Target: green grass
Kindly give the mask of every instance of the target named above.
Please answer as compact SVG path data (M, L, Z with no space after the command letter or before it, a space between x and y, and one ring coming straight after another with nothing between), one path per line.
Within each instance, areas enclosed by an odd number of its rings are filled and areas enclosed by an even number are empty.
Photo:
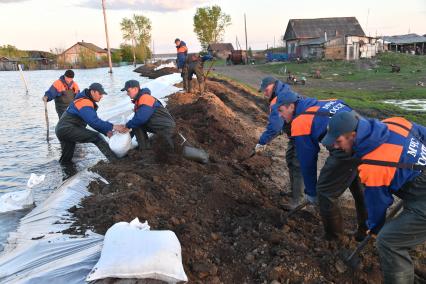
M317 61L299 64L294 62L275 63L260 65L257 68L265 72L281 76L286 76L285 71L290 71L298 76L304 76L308 77L313 75L317 69L320 71L323 79L327 79L338 82L352 81L356 82L362 80L366 81L383 80L403 81L406 79L419 79L423 77L426 72L426 56L417 56L405 54L398 54L389 52L380 54L374 59L363 59L356 61ZM401 72L397 74L395 73L390 73L391 68L389 64L395 64L401 66Z
M383 100L394 99L402 100L409 99L415 99L426 98L425 91L424 89L411 89L403 91L385 92L377 92L362 90L341 90L319 89L303 89L303 95L320 99L338 98L344 100L349 105L364 115L367 116L381 119L392 116L402 116L410 120L423 125L426 125L426 112L418 111L411 111L405 110L395 105L384 103Z
M426 88L415 86L416 81L426 81L426 56L418 56L393 53L382 53L373 59L354 61L321 61L298 64L294 63L280 63L260 65L256 67L263 71L275 75L281 78L285 78L284 69L289 70L297 76L306 76L308 80L320 80L317 87L308 85L296 87L297 91L304 95L321 99L332 98L340 98L364 115L381 119L390 116L403 116L415 122L426 125L426 112L405 110L395 105L387 104L382 101L393 99L403 100L414 99L426 99ZM390 63L401 66L401 73L391 73ZM309 78L317 69L321 71L322 79ZM389 89L388 84L395 87Z

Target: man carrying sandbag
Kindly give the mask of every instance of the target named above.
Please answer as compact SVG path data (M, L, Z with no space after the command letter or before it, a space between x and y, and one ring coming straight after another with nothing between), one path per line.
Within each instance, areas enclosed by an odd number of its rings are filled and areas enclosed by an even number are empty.
M61 143L62 153L60 161L63 165L71 162L75 149L76 143L91 143L95 144L108 160L112 161L117 159L116 155L112 152L104 138L102 137L101 133L109 137L113 135L113 130L125 133L125 128L121 125L114 125L106 121L101 120L97 115L97 111L98 107L96 103L99 102L106 93L100 83L92 83L89 87L78 94L75 99L70 105L60 119L55 130L57 136ZM86 128L87 124L97 131L90 130Z
M52 85L45 93L42 99L46 102L53 100L55 101L55 106L59 119L62 115L66 110L70 103L74 100L75 96L79 93L79 88L76 82L73 80L74 76L74 72L71 70L67 70L60 78L55 81Z
M128 80L125 84L124 88L120 91L126 91L131 100L134 105L134 117L126 123L125 127L132 130L132 132L136 137L140 150L150 148L147 132L151 132L164 138L170 150L174 150L173 136L175 132L175 127L176 125L174 120L167 109L163 106L161 102L151 95L150 89L146 88L141 89L138 81L134 80Z

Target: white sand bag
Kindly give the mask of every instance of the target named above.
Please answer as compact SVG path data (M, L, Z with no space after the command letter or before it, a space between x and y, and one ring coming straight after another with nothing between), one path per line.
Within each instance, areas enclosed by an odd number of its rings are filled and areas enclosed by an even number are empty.
M26 189L24 190L13 192L3 194L5 195L0 196L0 213L24 209L30 207L34 204L34 200L33 191L30 189Z
M115 133L109 140L109 146L114 153L115 153L118 158L120 158L124 157L131 148L132 144L131 143L131 138L130 133Z
M164 231L150 231L147 227L136 219L130 223L122 222L113 225L106 233L100 259L87 277L85 281L92 281L107 278L155 279L171 283L176 283L182 281L188 281L182 265L181 248L179 241L174 232L166 230Z

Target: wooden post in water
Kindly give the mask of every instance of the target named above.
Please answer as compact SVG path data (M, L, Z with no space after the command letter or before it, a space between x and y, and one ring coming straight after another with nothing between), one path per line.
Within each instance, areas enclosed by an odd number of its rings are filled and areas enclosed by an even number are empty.
M47 105L47 101L44 101L44 102L45 118L47 130L46 135L47 142L49 143L49 121L48 116Z
M109 69L110 67L109 73L113 73L112 69L112 65L111 54L109 40L108 32L107 21L105 9L105 0L102 0L102 4L104 20L105 30L106 35L107 49L108 59L109 65Z
M29 90L28 92L28 88L27 83L23 74L22 68L20 64L18 64L18 66L20 73L21 79L23 80L26 90L26 94L28 94Z

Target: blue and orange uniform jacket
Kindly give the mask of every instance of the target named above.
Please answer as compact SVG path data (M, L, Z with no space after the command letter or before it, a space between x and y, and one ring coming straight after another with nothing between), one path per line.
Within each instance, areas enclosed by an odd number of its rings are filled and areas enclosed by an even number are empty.
M94 129L101 133L106 134L113 129L113 124L110 123L101 119L97 116L97 111L98 107L96 103L90 98L90 92L87 88L77 95L73 102L69 106L66 111L68 113L74 116L78 117Z
M291 125L291 136L295 141L297 157L300 163L302 175L304 180L305 188L305 193L311 196L316 196L317 172L317 166L318 154L320 150L319 143L326 134L327 130L327 126L330 118L335 114L342 111L351 111L352 109L345 104L342 100L319 100L311 98L302 98L297 101L295 111Z
M133 118L126 123L126 128L137 128L143 125L148 122L148 121L154 113L155 109L163 106L160 101L159 101L154 97L150 95L150 91L148 89L142 88L139 93L132 101L134 104L134 111L135 113Z
M78 94L79 92L79 88L76 82L73 81L69 84L67 84L63 75L59 78L59 79L55 81L49 89L45 92L45 96L47 96L49 102L50 101L54 99L54 98L62 95L64 91L71 90L73 90L74 94Z
M182 69L184 66L186 58L188 51L188 49L185 42L184 41L180 41L180 43L177 47L176 45L177 53L177 67L180 69Z
M268 118L268 123L265 130L262 134L259 139L259 144L264 145L268 144L283 128L285 122L284 122L283 118L279 115L278 108L276 105L278 94L285 93L291 91L291 89L288 84L286 84L280 81L276 81L270 100L270 109L269 107L270 112Z
M362 160L370 160L409 164L426 165L426 128L399 117L393 117L381 121L374 119L360 119L356 132L356 136L353 147L354 155ZM365 186L365 199L368 212L368 216L367 225L370 230L375 233L382 227L385 221L387 208L393 203L393 198L392 193L396 193L404 184L411 181L421 173L421 171L412 169L378 165L362 164L358 168L361 181Z

